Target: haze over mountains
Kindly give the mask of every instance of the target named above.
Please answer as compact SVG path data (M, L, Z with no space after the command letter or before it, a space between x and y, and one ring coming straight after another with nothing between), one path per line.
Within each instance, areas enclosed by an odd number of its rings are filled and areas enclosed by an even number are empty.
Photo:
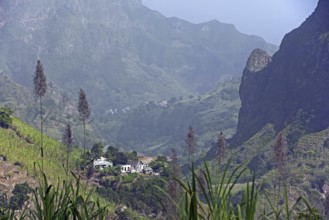
M87 127L88 147L101 139L90 136L91 131L101 134L105 144L117 147L108 147L106 154L101 143L94 144L94 149L85 153L77 152L77 157L87 163L74 162L73 168L79 164L82 175L89 176L87 183L94 182L98 192L110 201L124 201L144 215L148 212L160 216L168 203L160 202L155 185L166 190L165 181L156 178L176 176L164 162L167 157L158 157L150 168L162 166L161 172L153 176L141 174L145 179L136 174L120 176L120 167L103 171L93 181L94 167L91 161L104 155L109 160L121 160L121 165L130 166L128 159L138 160L137 152L155 155L169 155L171 148L176 148L180 159L172 152L172 169L188 170L191 156L196 166L205 157L211 165L203 172L204 167L198 167L198 181L192 180L190 193L192 200L205 196L205 192L197 192L198 185L202 188L202 176L206 177L207 185L226 191L234 191L226 197L215 197L215 203L228 200L239 217L247 213L245 196L262 202L255 212L264 213L264 218L282 213L287 220L300 216L323 215L324 204L328 204L329 136L329 105L326 98L329 92L329 0L320 0L314 13L300 26L286 35L277 52L272 55L275 47L254 36L248 36L237 32L233 26L214 21L196 25L174 18L167 18L144 7L140 1L127 0L100 1L91 3L87 0L65 1L7 0L0 3L0 105L13 107L16 113L27 121L38 122L42 113L50 112L49 123L44 126L51 135L61 134L64 123L70 123L77 131L72 137L78 140L80 122L76 114L77 93L79 88L85 89L92 108L92 118ZM6 126L0 129L2 139L0 160L7 157L24 168L35 167L35 160L43 159L42 139L39 133L16 118L12 121L8 109L4 109ZM33 99L31 84L35 63L39 57L43 62L48 81L48 90L44 102L45 108L40 111ZM66 174L62 168L64 144L48 138L45 154L46 167L52 174ZM235 135L226 141L221 138L216 144L214 140L222 130L225 137ZM191 132L186 144L186 130L192 124L195 133ZM198 155L192 153L196 139ZM235 205L241 195L242 206ZM205 217L210 209L205 202ZM226 173L232 173L232 178L225 178ZM140 205L140 198L148 202ZM126 154L116 148L125 148ZM221 180L229 179L227 183L217 182ZM174 192L172 188L168 185L168 192ZM152 203L161 207L152 208ZM306 205L296 203L303 200ZM197 208L201 201L192 206ZM57 165L52 171L50 165ZM246 193L240 190L245 187Z
M1 19L0 32L0 67L3 73L10 76L14 81L26 86L31 86L34 67L37 59L41 59L44 66L47 79L66 92L72 97L77 96L78 88L84 88L88 95L96 123L101 127L109 126L99 118L106 116L112 110L121 110L127 107L131 108L137 104L147 101L157 101L200 94L209 91L225 78L240 75L249 54L256 47L272 53L278 48L273 45L269 44L259 37L246 35L238 32L233 25L224 24L217 21L212 21L200 24L193 24L177 18L167 18L158 13L143 6L140 0L120 0L91 2L86 0L77 1L73 0L63 1L22 0L18 1L3 0L0 4L0 15Z

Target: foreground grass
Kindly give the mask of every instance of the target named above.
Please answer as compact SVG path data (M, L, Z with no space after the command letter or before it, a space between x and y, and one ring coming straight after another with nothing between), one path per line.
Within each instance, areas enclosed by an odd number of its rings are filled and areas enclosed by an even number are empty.
M287 220L294 219L317 220L321 219L319 211L310 205L306 198L300 197L291 205L288 200L288 192L287 187L283 187L283 190L278 198L283 200L283 205L278 205L279 200L275 201L269 199L268 192L262 189L262 184L257 184L254 177L252 183L245 183L243 192L237 202L237 198L233 199L236 193L236 188L242 187L242 185L237 185L238 180L247 169L244 165L237 166L233 171L229 172L229 163L222 172L219 184L213 184L214 177L210 173L207 163L204 164L205 170L201 171L202 175L197 175L192 165L190 180L186 182L178 181L183 190L183 198L180 204L176 204L178 209L178 215L180 219L197 220L201 219L208 220L216 220L220 219L225 220L252 220L256 219L273 220L285 219ZM259 198L267 198L265 200ZM265 201L267 204L263 205Z

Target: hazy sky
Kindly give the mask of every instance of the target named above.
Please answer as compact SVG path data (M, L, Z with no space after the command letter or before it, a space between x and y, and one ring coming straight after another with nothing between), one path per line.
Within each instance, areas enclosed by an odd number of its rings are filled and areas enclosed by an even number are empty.
M167 16L175 16L189 21L194 23L198 23L215 19L225 23L234 24L239 31L244 33L256 35L263 37L268 42L279 45L283 37L286 33L299 26L314 10L318 0L142 0L145 5L153 9L158 11Z

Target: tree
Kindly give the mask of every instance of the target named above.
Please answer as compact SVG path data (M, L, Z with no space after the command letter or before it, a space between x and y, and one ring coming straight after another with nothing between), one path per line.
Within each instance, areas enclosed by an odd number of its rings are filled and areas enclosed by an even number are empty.
M114 161L114 158L115 160L117 154L119 153L118 149L112 146L108 146L106 150L105 156L110 160Z
M126 155L127 159L130 160L138 160L138 156L136 151L131 151L133 152L127 152Z
M128 160L126 156L123 152L118 152L115 156L113 160L113 164L116 165L122 165L127 164Z
M12 117L13 111L11 109L7 108L0 108L0 127L5 128L9 128L9 127L12 123Z
M66 152L67 156L66 161L66 165L67 173L69 170L69 156L72 150L73 150L72 145L73 140L71 128L70 124L67 124L64 131L63 136L63 144L65 144L66 148Z
M91 149L91 153L93 158L100 158L103 154L104 145L100 142L96 142L98 143L95 143Z
M217 156L218 164L219 166L222 161L225 155L226 147L226 141L224 136L222 132L218 135L218 136L216 144L217 148L216 156Z
M43 65L41 63L38 59L36 68L35 73L33 80L34 88L34 92L35 96L39 99L40 107L40 121L41 141L41 145L40 149L41 153L42 161L41 160L42 165L41 166L43 171L43 127L44 119L43 121L42 102L42 96L43 98L45 94L47 89L46 77L44 73Z
M149 165L152 169L154 172L159 173L160 173L165 170L166 167L168 163L167 158L164 156L158 156L157 159L150 162Z
M182 191L180 185L178 181L181 181L181 174L180 165L179 165L176 151L173 149L171 149L171 157L169 163L169 175L167 188L167 192L170 198L171 199L167 199L165 207L166 207L167 215L166 214L167 219L178 219L178 214L176 204L178 204L181 199L182 193Z
M278 171L279 178L279 182L285 182L286 180L287 175L286 164L287 144L287 143L284 135L281 131L278 135L276 142L276 143L274 146L274 157L275 165Z
M85 153L86 147L86 131L85 127L86 121L89 117L91 112L87 99L86 92L85 94L84 90L80 89L79 95L78 110L80 118L83 122L84 138L83 143L84 151Z
M187 139L186 139L188 155L188 162L189 164L194 161L194 156L196 149L196 145L194 131L192 127L190 125L188 131L187 135Z
M87 179L89 180L94 176L95 170L93 163L90 163L88 166L88 168L86 174Z

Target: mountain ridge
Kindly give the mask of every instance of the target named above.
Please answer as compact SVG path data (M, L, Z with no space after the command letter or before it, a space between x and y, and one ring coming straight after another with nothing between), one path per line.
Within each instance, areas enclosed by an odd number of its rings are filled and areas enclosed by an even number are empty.
M240 87L241 107L239 114L239 119L237 133L232 141L236 144L241 143L249 138L268 123L273 124L276 131L279 131L289 124L297 120L301 121L303 128L307 132L316 132L325 129L329 124L329 119L326 113L329 111L329 107L324 100L325 95L329 92L328 82L329 78L327 71L329 67L329 53L328 49L329 39L329 22L326 18L326 12L329 11L329 1L325 0L320 0L317 7L310 17L299 27L286 35L283 40L278 51L271 57L264 52L257 50L250 55L249 60L254 60L251 66L247 66L244 70ZM253 66L257 71L250 71ZM256 65L261 64L261 69Z
M25 0L15 1L6 0L1 2L0 49L0 69L16 82L28 87L32 87L32 76L37 58L41 60L48 80L72 97L77 97L80 87L86 91L92 111L93 122L99 127L110 127L110 124L104 125L102 120L111 109L130 109L147 101L167 101L174 98L202 95L213 88L224 79L239 75L243 68L244 62L252 49L259 47L274 53L276 46L267 43L259 37L243 34L237 31L234 26L215 21L198 24L193 24L177 18L167 18L159 13L143 6L140 1L129 0L97 1L97 4L89 1L64 0L58 1ZM102 135L106 134L106 130L102 130ZM105 137L107 142L112 141Z

